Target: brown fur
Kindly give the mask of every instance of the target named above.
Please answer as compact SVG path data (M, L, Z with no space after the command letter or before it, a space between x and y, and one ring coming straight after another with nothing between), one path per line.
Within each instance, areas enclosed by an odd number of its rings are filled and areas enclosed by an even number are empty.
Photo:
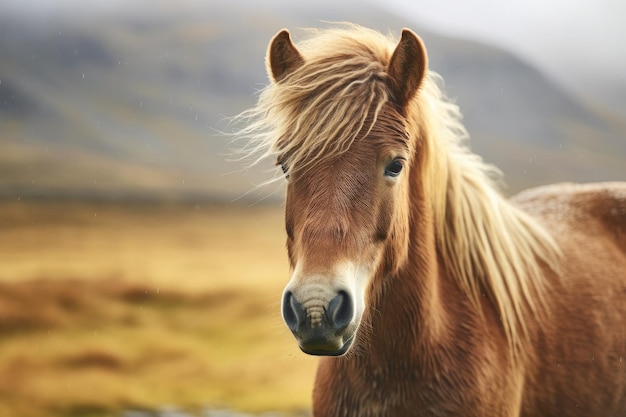
M284 299L300 302L311 330L333 323L331 298L341 290L355 300L356 313L346 330L336 330L355 337L346 355L321 359L313 395L313 414L317 417L348 416L626 416L626 183L579 186L559 185L528 191L507 202L494 188L490 179L495 171L460 143L465 135L456 107L443 99L427 68L425 51L419 38L405 29L397 48L386 38L362 28L352 26L322 33L304 45L302 54L294 47L284 48L285 34L270 44L268 66L276 81L262 94L258 107L244 116L256 119L242 134L260 137L259 147L267 146L289 174L286 203L287 246L293 274ZM390 161L404 160L404 168L396 179L384 174ZM303 348L313 343L294 325L292 330ZM364 309L359 309L359 290L363 288ZM280 62L293 62L296 55L303 60L296 66ZM274 54L283 61L272 62Z

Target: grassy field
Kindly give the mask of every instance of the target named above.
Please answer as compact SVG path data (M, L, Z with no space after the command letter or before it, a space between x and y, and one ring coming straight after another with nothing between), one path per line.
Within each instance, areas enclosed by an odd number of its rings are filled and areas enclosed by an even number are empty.
M114 416L131 409L153 410L172 405L194 413L210 407L226 407L250 412L273 411L296 412L308 409L316 360L301 353L280 319L278 298L288 278L281 208L268 206L252 207L197 205L104 204L73 202L31 202L15 201L0 203L0 416Z

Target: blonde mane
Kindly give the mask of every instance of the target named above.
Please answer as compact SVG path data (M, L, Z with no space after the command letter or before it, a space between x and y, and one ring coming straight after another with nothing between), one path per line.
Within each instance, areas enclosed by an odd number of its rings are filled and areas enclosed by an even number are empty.
M486 294L497 307L503 327L514 353L518 353L528 339L527 323L532 317L540 323L546 314L545 292L548 284L543 277L542 264L556 271L560 252L552 236L542 225L504 198L496 185L502 173L496 168L484 162L478 155L472 153L465 143L469 136L461 121L461 114L458 106L448 101L435 81L442 79L431 72L421 92L412 105L409 118L414 120L423 138L427 141L428 165L424 170L426 193L432 200L437 245L445 268L452 273L480 312L480 299ZM419 133L415 129L411 135Z
M427 196L432 199L437 247L445 269L451 273L479 311L484 292L497 307L508 340L514 351L518 351L526 340L528 312L540 317L544 307L545 284L541 272L542 264L555 265L559 250L548 232L538 223L504 199L493 184L499 172L471 153L464 143L468 136L462 124L458 106L446 100L439 86L442 77L429 70L418 94L408 108L407 129L413 140L423 139L426 156L423 179ZM304 64L278 83L272 83L261 92L257 105L237 118L247 126L237 133L251 144L246 151L260 159L272 157L291 170L308 168L320 159L348 151L353 141L374 123L382 107L391 100L385 71L397 42L391 37L354 25L345 25L316 33L308 40L298 43L298 48L305 60Z

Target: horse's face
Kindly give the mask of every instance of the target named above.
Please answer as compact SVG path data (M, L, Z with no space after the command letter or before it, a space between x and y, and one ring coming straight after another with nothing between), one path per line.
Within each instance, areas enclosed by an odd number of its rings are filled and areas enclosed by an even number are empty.
M397 268L407 253L408 239L409 173L413 155L403 114L408 102L416 93L426 70L426 56L420 40L409 31L405 31L387 66L387 74L377 80L383 79L392 100L383 105L371 129L363 128L346 151L335 155L317 155L306 161L303 168L283 166L289 177L286 200L286 218L287 244L292 274L282 298L282 316L304 352L319 355L341 355L348 351L355 339L375 277L384 276ZM274 82L280 83L306 61L291 42L288 32L282 31L273 40L269 48L268 67Z
M369 135L357 139L346 153L313 165L305 171L297 171L289 176L286 200L286 217L287 245L292 271L291 279L284 291L282 312L284 320L296 337L302 350L309 354L330 355L341 355L350 348L363 313L369 285L376 274L384 274L395 267L396 253L405 251L406 235L408 195L407 187L410 154L402 118L391 105L386 105Z

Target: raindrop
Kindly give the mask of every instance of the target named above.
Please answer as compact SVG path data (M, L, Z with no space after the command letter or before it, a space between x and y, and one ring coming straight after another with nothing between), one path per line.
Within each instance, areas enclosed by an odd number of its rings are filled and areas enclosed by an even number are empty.
M82 74L82 79L86 78L85 77L85 73Z

